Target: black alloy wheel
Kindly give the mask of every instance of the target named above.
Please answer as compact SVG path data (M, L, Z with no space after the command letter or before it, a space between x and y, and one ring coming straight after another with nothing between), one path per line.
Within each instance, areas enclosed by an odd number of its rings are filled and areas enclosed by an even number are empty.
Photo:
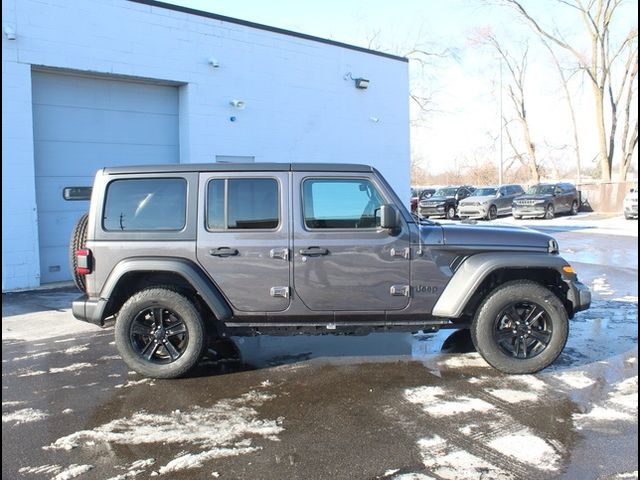
M164 364L171 363L179 359L186 350L189 340L188 328L179 315L168 309L162 307L144 308L135 316L130 329L130 339L133 350L144 359L153 363Z
M515 358L524 359L536 357L547 348L553 333L553 327L546 311L538 304L527 301L512 303L499 312L495 320L493 333L495 341L503 352Z

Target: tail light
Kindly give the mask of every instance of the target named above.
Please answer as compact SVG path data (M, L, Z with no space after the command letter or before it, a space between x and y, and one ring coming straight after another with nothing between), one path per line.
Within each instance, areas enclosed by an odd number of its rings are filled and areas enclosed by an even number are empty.
M80 249L76 251L76 270L77 274L82 275L86 275L92 273L92 257L90 249Z

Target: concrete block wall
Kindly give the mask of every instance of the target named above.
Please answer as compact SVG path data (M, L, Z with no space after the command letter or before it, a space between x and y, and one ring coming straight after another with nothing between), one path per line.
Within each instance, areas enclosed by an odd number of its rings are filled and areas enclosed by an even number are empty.
M35 198L31 96L31 72L33 68L60 69L93 74L119 76L180 85L180 162L214 162L216 155L255 156L257 162L346 162L374 164L387 178L402 198L409 198L409 137L408 64L404 61L311 40L125 0L4 0L2 6L3 24L15 28L16 40L2 39L3 234L3 291L39 285L37 210ZM367 90L357 90L349 76L369 78L371 84ZM244 110L235 110L229 103L236 98L246 103ZM213 68L208 61L215 56L220 68Z

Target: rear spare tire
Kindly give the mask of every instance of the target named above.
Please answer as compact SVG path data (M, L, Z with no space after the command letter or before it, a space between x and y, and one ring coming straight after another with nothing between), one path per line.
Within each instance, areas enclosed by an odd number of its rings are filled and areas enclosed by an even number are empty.
M85 249L87 237L88 213L86 213L80 217L73 229L70 241L69 250L70 266L72 277L77 288L84 292L86 288L85 276L77 274L77 259L76 250Z

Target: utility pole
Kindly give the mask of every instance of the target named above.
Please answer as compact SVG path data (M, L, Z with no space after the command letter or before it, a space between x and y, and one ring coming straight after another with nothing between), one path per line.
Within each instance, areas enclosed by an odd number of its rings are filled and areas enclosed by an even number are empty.
M500 93L499 97L500 111L500 146L499 171L499 177L498 181L500 187L503 183L503 131L504 127L503 122L503 60L504 59L500 58Z

